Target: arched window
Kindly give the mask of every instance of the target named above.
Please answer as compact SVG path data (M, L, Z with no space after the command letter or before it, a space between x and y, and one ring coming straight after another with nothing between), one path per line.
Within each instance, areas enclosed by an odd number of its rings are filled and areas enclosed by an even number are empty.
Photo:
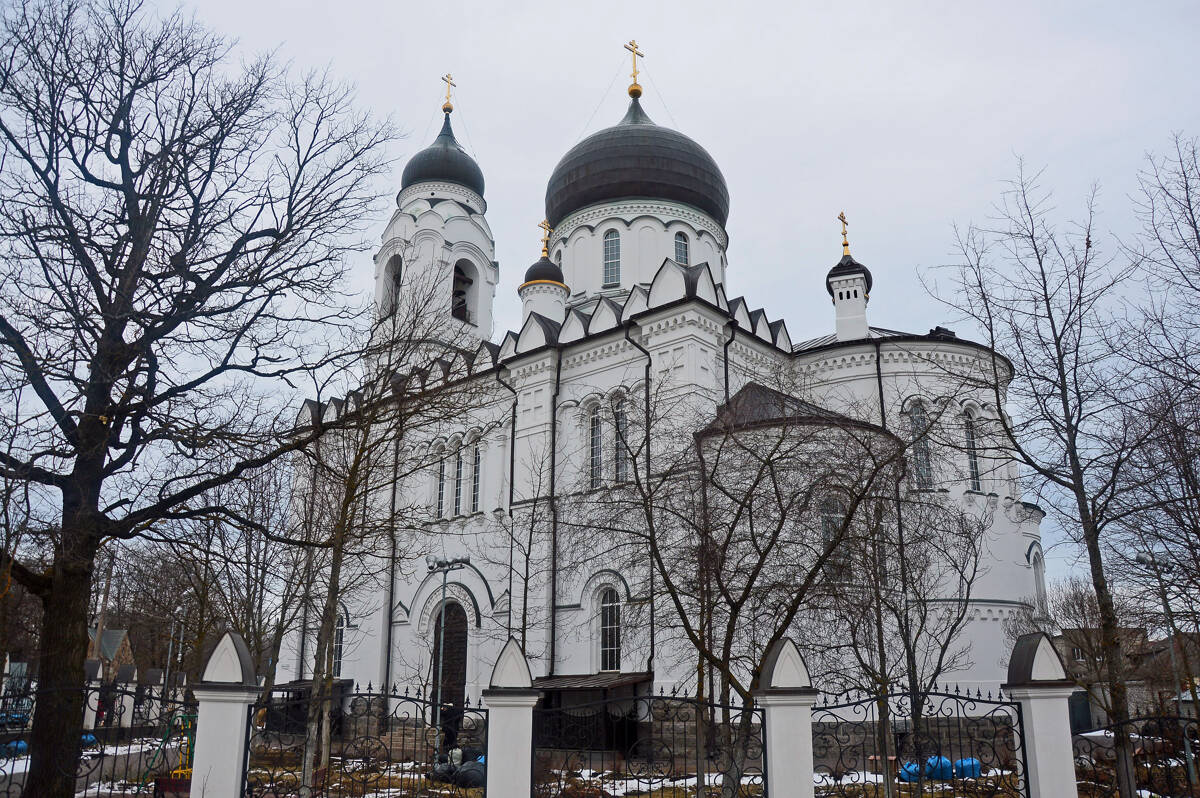
M475 286L474 269L468 261L460 261L454 266L453 276L451 309L453 317L472 324L476 323L474 304Z
M471 499L471 513L479 512L480 502L481 453L479 444L477 441L473 447L472 462L472 471L471 484L472 488Z
M563 259L563 252L561 249L557 251L555 258L556 264L561 268L562 263Z
M977 444L976 422L973 416L968 413L964 420L965 442L969 473L969 483L970 489L977 492L981 491L980 465Z
M628 431L628 418L625 407L625 401L623 397L615 403L613 411L614 423L614 478L616 482L626 482L630 477L630 465Z
M340 678L342 669L345 638L345 631L348 625L347 613L343 610L339 610L335 623L333 644L332 649L332 664L331 675L335 678Z
M929 436L930 429L927 415L924 406L918 402L914 402L907 412L912 444L911 451L912 455L913 477L917 488L924 490L931 489L933 485L932 464Z
M398 301L402 279L402 256L394 253L388 260L384 270L385 278L385 283L383 287L382 308L384 314L394 313L398 306Z
M592 412L589 418L589 485L591 489L600 488L602 481L602 456L603 440L601 418L598 406Z
M619 671L621 667L621 608L619 595L614 588L604 588L600 595L600 671Z
M1045 585L1045 570L1043 554L1039 551L1035 551L1031 562L1034 580L1036 611L1042 616L1048 615L1048 606Z
M609 230L603 236L603 285L606 287L618 285L621 279L620 268L621 249L619 232L615 230Z
M462 514L463 482L464 478L464 470L463 453L461 445L456 453L454 488L454 515L458 516Z
M687 235L682 232L677 232L674 237L675 255L675 261L681 265L685 266L689 265L689 241Z
M445 492L446 466L445 457L443 456L438 463L437 487L436 496L436 518L443 518L445 511Z

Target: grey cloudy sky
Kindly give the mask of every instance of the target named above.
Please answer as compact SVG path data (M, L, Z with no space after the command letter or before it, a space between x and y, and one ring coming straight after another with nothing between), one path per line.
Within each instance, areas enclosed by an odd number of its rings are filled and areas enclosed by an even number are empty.
M461 2L203 0L193 5L200 20L254 51L276 48L299 67L330 65L336 75L356 82L361 103L381 115L390 114L411 135L397 147L396 187L404 160L436 135L444 72L458 81L454 128L483 169L502 277L496 301L497 332L519 325L518 279L537 256L545 184L556 162L581 136L618 121L626 107L629 59L621 44L635 37L646 53L643 106L656 122L683 130L709 150L725 174L731 196L728 291L786 320L794 340L831 332L834 316L822 283L825 272L840 257L838 211L847 212L855 257L871 267L876 281L868 313L871 324L920 332L942 322L972 334L926 296L916 272L953 259L953 223L984 222L1020 154L1034 167L1048 166L1045 181L1064 216L1075 215L1093 181L1101 185L1101 228L1123 236L1133 232L1128 202L1147 151L1164 149L1173 131L1200 134L1196 81L1200 64L1200 3L1061 2L844 3ZM366 286L372 266L364 256L360 274ZM1051 565L1069 567L1066 550Z

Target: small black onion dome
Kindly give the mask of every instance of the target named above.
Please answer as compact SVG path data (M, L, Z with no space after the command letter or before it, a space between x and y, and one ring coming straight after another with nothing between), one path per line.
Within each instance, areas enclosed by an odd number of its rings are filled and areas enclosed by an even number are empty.
M464 186L483 197L485 184L482 172L477 164L458 143L451 128L450 115L447 111L442 128L433 144L417 153L409 160L403 171L401 189L405 189L414 184L427 181L450 182Z
M827 275L826 288L832 298L833 290L830 284L831 280L837 278L859 273L864 274L866 285L866 293L870 293L873 283L873 278L869 269L864 265L856 261L848 252L839 261L836 265L831 268Z
M729 194L723 175L714 160L704 148L682 133L653 123L634 96L624 118L616 125L592 134L566 153L555 168L548 183L545 200L546 218L554 226L572 212L596 202L637 197L672 200L698 208L724 226L729 212Z
M539 281L550 281L562 284L564 281L564 277L560 267L551 260L547 256L543 256L536 262L529 267L525 274L524 283Z

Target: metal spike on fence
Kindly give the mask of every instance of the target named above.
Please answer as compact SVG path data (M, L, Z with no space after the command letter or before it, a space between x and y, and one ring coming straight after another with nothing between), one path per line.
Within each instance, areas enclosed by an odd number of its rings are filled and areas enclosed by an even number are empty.
M956 683L954 691L955 695L961 695L960 686Z
M665 689L664 687L660 685L660 696L664 696L665 694Z
M397 685L394 681L392 687L391 692L393 696L399 695L398 694L398 687Z
M409 686L406 684L404 695L407 698L409 695Z
M992 700L992 693L990 689L987 695L987 700Z
M366 693L372 693L373 691L373 686L371 681L370 682L369 680L367 689Z
M982 698L981 689L977 687L976 696L977 700Z

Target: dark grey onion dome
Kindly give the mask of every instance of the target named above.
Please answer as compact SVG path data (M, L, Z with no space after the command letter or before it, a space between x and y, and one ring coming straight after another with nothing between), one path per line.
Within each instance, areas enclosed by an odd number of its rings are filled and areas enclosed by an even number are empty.
M529 267L525 274L524 283L539 281L548 281L560 283L564 283L564 276L559 266L552 261L547 256L543 256L539 260Z
M873 278L869 269L864 265L856 261L848 252L839 261L827 274L826 286L831 298L834 292L829 282L833 279L860 273L864 275L868 296L873 284Z
M590 135L566 153L555 168L549 181L545 200L546 218L553 227L572 212L597 202L626 198L667 199L692 206L711 216L723 227L729 212L729 197L725 180L714 160L704 148L680 132L653 124L634 97L621 123Z
M483 197L485 184L482 172L477 164L458 143L453 133L450 122L450 114L446 113L442 129L432 145L414 155L408 162L403 171L401 189L405 189L416 183L433 181L454 183L466 187Z

